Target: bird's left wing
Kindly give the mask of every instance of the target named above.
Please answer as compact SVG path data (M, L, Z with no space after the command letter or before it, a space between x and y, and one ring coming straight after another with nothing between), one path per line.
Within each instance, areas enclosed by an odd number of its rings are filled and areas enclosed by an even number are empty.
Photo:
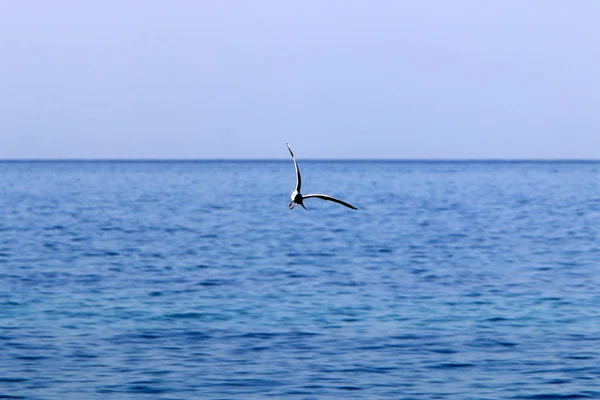
M286 143L286 144L291 155L293 159L295 167L297 179L297 182L295 190L298 192L300 192L301 188L301 177L299 169L293 153L288 143Z

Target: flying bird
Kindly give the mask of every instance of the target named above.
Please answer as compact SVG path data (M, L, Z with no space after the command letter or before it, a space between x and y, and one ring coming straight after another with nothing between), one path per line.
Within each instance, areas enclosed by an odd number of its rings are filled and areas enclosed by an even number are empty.
M301 187L301 177L299 169L294 155L288 143L286 143L289 151L293 159L295 168L297 181L296 186L294 190L291 195L291 200L292 200L289 204L290 210L294 209L297 205L301 205L305 210L306 208L303 203L303 200L309 198L317 198L321 199L335 202L345 206L352 209L357 210L357 208L348 203L328 195L322 194L313 194L303 195L300 193Z

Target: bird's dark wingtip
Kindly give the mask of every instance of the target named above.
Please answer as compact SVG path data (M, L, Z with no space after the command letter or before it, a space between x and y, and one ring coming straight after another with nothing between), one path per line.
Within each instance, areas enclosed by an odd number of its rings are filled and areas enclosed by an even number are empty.
M286 144L290 153L292 156L293 158L294 156L294 155L292 151L290 145L289 147L289 143L286 142Z

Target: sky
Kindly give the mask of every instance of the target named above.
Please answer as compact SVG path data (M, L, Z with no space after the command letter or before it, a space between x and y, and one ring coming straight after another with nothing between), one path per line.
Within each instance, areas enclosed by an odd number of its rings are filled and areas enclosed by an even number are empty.
M61 0L34 3L15 0L0 1L0 158L221 159L273 159L290 157L284 144L289 141L298 158L471 159L600 159L600 0L494 0L412 1L390 0L306 0L295 2L276 0L175 1L137 0L90 2Z

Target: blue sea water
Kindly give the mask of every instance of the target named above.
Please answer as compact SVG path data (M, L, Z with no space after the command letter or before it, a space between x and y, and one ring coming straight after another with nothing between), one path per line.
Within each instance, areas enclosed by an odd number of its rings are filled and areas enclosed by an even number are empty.
M318 162L299 159L304 192L326 192L358 206L358 212L317 198L305 201L309 211L286 208L295 179L292 161L232 162L0 162L0 398L13 399L483 399L600 399L600 162Z

